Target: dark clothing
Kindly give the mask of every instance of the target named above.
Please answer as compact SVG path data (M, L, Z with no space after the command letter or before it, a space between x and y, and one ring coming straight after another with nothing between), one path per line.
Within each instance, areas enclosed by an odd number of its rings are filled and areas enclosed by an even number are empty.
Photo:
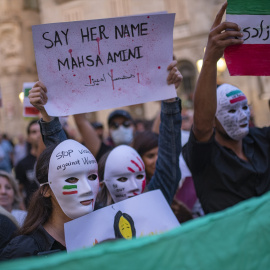
M8 243L12 238L17 229L16 225L6 216L2 214L0 214L0 254L2 251Z
M0 255L0 261L17 258L24 257L39 255L45 255L56 252L66 250L64 246L53 238L41 225L39 228L29 235L20 235L12 239L5 248Z
M265 128L250 128L249 134L243 139L243 151L249 162L242 160L231 150L220 145L215 139L215 133L209 141L204 143L196 141L194 134L192 131L188 142L183 149L183 156L192 174L197 194L205 213L215 212L234 205L241 201L255 196L259 196L270 190L270 127Z
M96 157L96 161L99 162L100 158L107 152L113 149L115 147L107 145L103 142L102 142L99 150Z
M30 154L23 159L19 162L15 168L15 171L16 177L19 181L19 183L23 185L26 193L26 196L25 203L27 207L29 203L29 201L33 193L38 189L39 185L36 179L35 174L35 169L34 171L36 161L36 157Z

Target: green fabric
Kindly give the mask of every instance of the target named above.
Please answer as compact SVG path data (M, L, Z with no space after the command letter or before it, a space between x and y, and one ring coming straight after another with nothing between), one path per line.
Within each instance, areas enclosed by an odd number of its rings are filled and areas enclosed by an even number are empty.
M210 214L204 217L187 222L180 227L161 235L157 235L131 240L120 240L110 243L99 244L92 248L81 250L67 254L63 253L51 255L45 258L36 258L22 259L11 262L5 262L0 264L0 269L11 270L11 269L18 270L22 269L29 270L52 270L87 269L94 270L115 269L120 270L141 269L159 269L170 270L203 269L236 270L243 269L248 270L269 269L270 265L270 192L261 197L250 199L231 208L215 214Z
M226 13L229 14L237 14L256 15L269 15L270 13L270 0L228 0L228 5Z

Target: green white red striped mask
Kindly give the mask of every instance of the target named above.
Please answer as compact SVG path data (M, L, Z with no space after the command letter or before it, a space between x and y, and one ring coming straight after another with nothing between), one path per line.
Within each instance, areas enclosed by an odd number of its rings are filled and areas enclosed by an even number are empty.
M69 218L74 219L89 213L93 211L95 202L99 187L98 170L97 162L92 154L86 147L74 140L65 140L56 147L53 152L50 160L48 177L50 186L62 210Z

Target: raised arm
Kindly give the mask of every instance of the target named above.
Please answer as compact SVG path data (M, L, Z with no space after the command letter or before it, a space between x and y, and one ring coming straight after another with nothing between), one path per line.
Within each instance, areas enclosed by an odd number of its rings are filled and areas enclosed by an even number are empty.
M176 66L177 64L177 60L176 62L175 60L171 62L167 69L169 72L167 79L167 81L168 85L173 84L174 84L176 89L179 87L181 82L183 78L181 74L178 70ZM159 134L160 120L160 112L159 112L154 121L152 127L152 132ZM165 100L165 102L171 102L175 101L175 98L171 99Z
M67 139L67 137L59 121L58 117L53 117L49 116L44 106L47 102L48 100L47 93L47 89L45 85L41 82L39 80L29 92L29 99L31 104L40 111L42 117L39 121L40 128L42 136L43 141L46 147L50 146L50 145L58 143Z
M156 169L154 175L147 186L148 190L160 189L165 197L169 204L171 204L174 196L177 189L181 174L179 166L179 157L181 150L181 101L177 98L173 98L162 102L161 107L161 121L159 131L159 144L158 157L156 165ZM182 76L176 67L176 60L168 68L170 72L167 79L168 84L175 84L176 87L178 87L182 80Z
M87 119L86 120L85 114L76 114L78 115L74 115L74 117L77 127L80 132L83 139L83 141L85 145L91 152L94 156L95 157L96 157L100 149L102 141L101 141L96 132L92 126Z
M217 73L217 62L223 54L226 47L243 43L242 36L240 29L236 23L226 22L220 23L227 7L227 1L222 7L218 13L209 34L208 41L206 48L202 67L196 86L194 97L194 119L193 130L195 137L198 141L205 142L209 140L213 133L214 122L217 104L216 101Z

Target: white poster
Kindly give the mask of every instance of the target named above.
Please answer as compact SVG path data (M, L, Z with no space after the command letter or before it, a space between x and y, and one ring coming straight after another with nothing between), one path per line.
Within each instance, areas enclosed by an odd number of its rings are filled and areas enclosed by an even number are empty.
M62 116L94 111L171 98L177 96L173 85L168 86L166 80L168 74L167 67L172 60L173 51L173 30L175 14L150 14L144 15L97 20L38 25L32 27L35 53L39 78L46 86L48 90L48 102L45 107L49 115L56 116Z
M87 247L91 247L103 241L117 238L130 239L134 237L141 237L155 234L159 234L174 228L180 226L178 221L160 190L154 190L111 205L71 221L65 224L65 236L67 251L71 251Z

